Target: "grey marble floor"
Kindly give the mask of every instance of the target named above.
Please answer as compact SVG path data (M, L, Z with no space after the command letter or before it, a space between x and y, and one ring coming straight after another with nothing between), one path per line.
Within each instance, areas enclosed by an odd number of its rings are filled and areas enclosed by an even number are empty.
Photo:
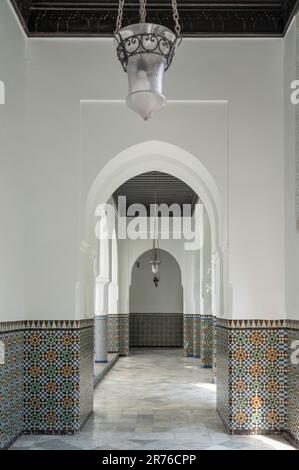
M98 363L94 365L94 386L96 386L110 370L118 359L119 355L115 353L110 353L112 354L108 354L106 363Z
M132 351L128 358L121 358L117 362L95 389L94 412L80 433L74 436L24 436L17 440L11 449L31 449L35 450L54 449L78 449L157 450L232 449L293 449L281 436L231 436L225 433L221 422L216 413L216 387L211 384L211 370L200 368L198 359L184 358L181 350L173 349L138 349Z

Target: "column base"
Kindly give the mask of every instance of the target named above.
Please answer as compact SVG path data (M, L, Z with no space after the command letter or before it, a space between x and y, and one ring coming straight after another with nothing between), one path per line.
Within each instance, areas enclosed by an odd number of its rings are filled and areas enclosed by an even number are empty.
M103 363L107 362L107 356L108 352L107 345L107 315L96 315L95 318L95 363Z

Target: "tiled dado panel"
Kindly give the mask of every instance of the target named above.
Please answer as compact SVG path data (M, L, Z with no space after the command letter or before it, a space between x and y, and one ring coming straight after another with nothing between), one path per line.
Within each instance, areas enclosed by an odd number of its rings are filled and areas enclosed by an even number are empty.
M184 314L184 355L188 357L201 358L201 366L214 369L214 374L216 377L216 341L215 337L216 319L211 315L196 315Z
M38 323L35 328L26 329L24 333L24 433L72 433L77 432L92 410L93 378L93 321L83 321L79 323L74 321L69 327L62 324L53 326L54 321L50 328L40 328Z
M127 356L129 353L129 314L119 314L119 354L122 356Z
M183 313L130 313L130 320L129 339L130 347L183 347Z
M262 321L219 321L217 325L217 383L218 387L217 404L218 411L229 431L235 433L271 433L285 430L287 407L287 357L288 353L287 334L284 322Z
M5 364L0 365L0 449L9 447L12 443L23 431L23 331L2 331L0 323L0 341L4 343L5 353Z
M288 324L288 348L289 352L288 363L288 372L287 387L288 391L287 406L287 416L286 429L287 433L299 447L299 364L297 363L299 355L298 351L299 347L299 321L293 322L289 321Z
M108 339L107 337L108 351L110 353L119 353L119 349L120 333L119 329L120 327L119 315L117 314L109 314L108 316L107 327L107 331Z
M201 326L202 328L201 320L201 316L199 315L193 315L193 357L196 358L200 358L201 356Z
M0 384L1 400L0 448L6 448L21 433L73 433L78 431L92 410L93 384L93 320L81 321L62 321L11 323L0 323L0 335L5 343L5 365L0 367L1 380Z
M200 345L201 353L201 360L202 366L208 368L212 368L213 366L214 343L215 329L215 318L211 315L201 315L200 339L201 347Z
M80 428L82 427L92 412L93 410L94 383L94 328L92 323L84 328L79 329L80 341Z
M107 332L108 336L108 353L118 353L122 356L127 356L129 353L129 314L108 314L108 328Z
M194 315L188 314L184 314L183 317L183 336L184 352L184 356L188 357L192 357L193 355L193 342L194 338L193 329L193 319Z
M217 326L216 327L216 338L217 348L216 352L217 370L217 410L222 419L226 429L229 430L230 426L230 405L229 403L230 397L229 390L230 392L229 374L230 376L229 363L230 332L228 328Z
M45 330L31 330L25 331L24 342L24 432L33 433L71 433L79 430L80 423L80 330Z
M213 383L216 384L217 382L217 343L216 328L216 324L217 320L216 317L213 317L213 346L212 361L213 379Z

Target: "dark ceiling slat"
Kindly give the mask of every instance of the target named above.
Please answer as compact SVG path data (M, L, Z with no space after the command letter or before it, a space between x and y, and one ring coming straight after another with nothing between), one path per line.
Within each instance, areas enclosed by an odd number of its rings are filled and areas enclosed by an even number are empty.
M118 188L113 195L116 205L118 196L126 196L127 209L130 204L138 203L143 204L149 212L150 205L155 203L155 192L157 204L165 203L169 205L176 203L182 208L183 204L191 204L193 210L198 198L197 194L185 183L181 180L169 174L154 171L142 174L130 179Z
M298 8L299 0L204 0L178 0L178 4L182 26L183 35L187 37L220 36L282 36ZM17 11L26 32L30 36L41 36L76 37L101 36L105 37L113 35L115 28L118 5L118 1L100 0L87 1L79 0L10 0ZM158 22L173 29L173 20L170 0L148 0L147 17L148 22ZM139 21L139 5L137 0L128 0L125 4L123 21L124 25Z

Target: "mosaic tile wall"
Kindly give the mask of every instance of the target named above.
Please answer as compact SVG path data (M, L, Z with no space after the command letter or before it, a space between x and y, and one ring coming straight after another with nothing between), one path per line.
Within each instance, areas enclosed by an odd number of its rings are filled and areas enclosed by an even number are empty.
M213 379L213 383L217 384L217 342L216 329L217 319L214 315L213 317L213 348L212 359Z
M201 356L201 330L202 324L200 315L193 315L193 357L196 358L200 358Z
M108 317L108 328L107 332L108 336L108 353L118 353L122 356L127 356L129 353L129 314L109 314Z
M93 324L80 328L60 328L40 329L29 329L24 332L24 433L73 433L79 430L81 425L92 411L93 377Z
M9 446L20 433L73 433L79 430L81 426L92 411L93 405L93 320L88 320L78 321L22 322L0 323L0 339L5 342L5 365L0 365L0 449Z
M107 331L108 337L108 352L111 353L119 353L120 341L119 328L120 330L120 322L119 315L117 314L109 314L108 317Z
M84 422L92 410L93 384L93 321L88 320L79 322L18 322L0 323L0 338L5 344L5 364L0 366L0 448L7 448L21 432L59 433L64 432L72 433L77 431ZM216 341L212 333L212 340L217 343L217 409L228 431L235 433L270 433L284 431L299 444L299 382L298 365L290 364L291 343L299 338L299 322L279 321L227 321L217 319ZM119 335L119 349L124 355L129 353L129 314L118 315ZM187 337L186 330L190 333L193 354L194 329L192 316L184 316L184 341Z
M129 337L130 347L183 347L183 314L179 313L130 313L130 322Z
M217 380L218 390L217 403L218 411L229 431L239 433L271 433L285 430L287 409L287 358L288 352L287 333L283 322L251 321L242 322L230 321L226 327L223 321L217 324Z
M216 326L216 321L214 317L210 315L196 315L184 314L184 355L187 357L201 358L201 363L202 367L213 368L214 374L214 382L216 379L216 338L215 334Z
M212 315L201 315L200 341L201 345L201 361L202 367L208 368L212 368L213 364L214 339L215 322Z
M84 328L81 328L79 332L80 338L80 428L82 427L92 412L93 411L94 371L94 329L93 324Z
M5 350L5 364L0 366L0 449L9 447L13 442L23 431L23 331L12 331L0 332L0 341L4 342Z
M183 325L184 333L183 331L184 352L184 356L187 357L192 357L193 355L193 341L194 337L193 332L193 315L188 314L184 314L183 317Z
M216 353L217 361L217 411L221 418L226 429L229 430L230 428L230 393L229 395L230 387L229 376L230 372L229 369L229 365L230 329L216 325L216 337L217 349Z
M79 430L80 424L80 335L79 330L31 330L25 331L24 342L24 432L31 433L71 433Z
M127 356L129 353L129 314L119 314L119 352L121 356Z
M290 436L295 443L299 446L299 364L294 363L299 356L297 351L296 356L291 359L291 355L295 352L295 347L298 352L299 342L298 344L294 343L295 341L299 341L299 321L295 322L289 322L287 333L288 335L288 350L290 353L288 357L288 375L287 386L288 392L287 415L287 424L286 428L288 436Z

